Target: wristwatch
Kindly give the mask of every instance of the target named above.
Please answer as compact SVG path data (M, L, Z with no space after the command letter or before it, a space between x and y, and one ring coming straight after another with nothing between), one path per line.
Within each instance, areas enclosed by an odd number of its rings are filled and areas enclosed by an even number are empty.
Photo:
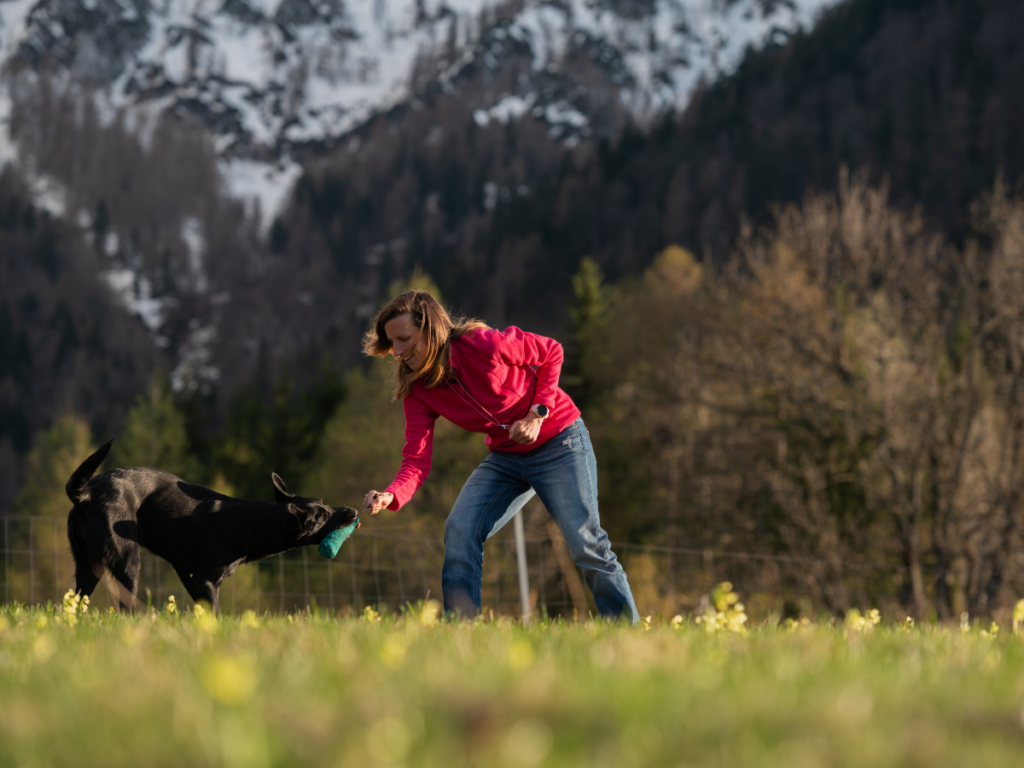
M534 404L530 410L542 419L547 418L550 414L550 410L547 405L541 404Z

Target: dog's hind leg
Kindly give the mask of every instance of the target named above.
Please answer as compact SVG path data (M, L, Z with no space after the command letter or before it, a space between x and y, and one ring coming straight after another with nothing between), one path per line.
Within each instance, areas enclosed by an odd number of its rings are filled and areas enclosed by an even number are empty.
M107 569L114 580L117 587L119 601L123 607L131 611L141 610L136 595L141 565L141 551L138 545L134 543L130 546L124 546L115 558L109 559L106 563Z
M76 593L84 597L91 597L102 575L102 564L93 561L93 556L89 548L85 523L81 516L81 512L76 508L69 514L68 527L68 534L69 542L75 564L75 571Z
M115 605L127 607L132 611L136 611L140 608L136 603L135 597L129 590L113 577L105 565L106 561L94 564L93 569L97 581L102 582L111 596Z
M91 597L96 587L99 583L100 579L96 574L97 570L102 576L102 564L97 564L95 566L79 566L76 564L75 574L76 588L76 593L83 597Z

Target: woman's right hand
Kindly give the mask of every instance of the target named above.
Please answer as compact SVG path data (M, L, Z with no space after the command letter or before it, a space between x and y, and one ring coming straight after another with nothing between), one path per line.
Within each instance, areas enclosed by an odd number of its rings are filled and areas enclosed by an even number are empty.
M375 515L381 510L387 507L394 499L394 495L389 492L379 492L372 490L364 496L364 509L368 510L370 514Z

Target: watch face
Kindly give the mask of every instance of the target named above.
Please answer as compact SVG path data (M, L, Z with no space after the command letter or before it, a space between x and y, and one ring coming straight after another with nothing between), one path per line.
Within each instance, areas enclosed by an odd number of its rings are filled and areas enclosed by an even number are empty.
M536 409L536 414L542 418L546 418L549 414L549 408L545 405L538 405Z

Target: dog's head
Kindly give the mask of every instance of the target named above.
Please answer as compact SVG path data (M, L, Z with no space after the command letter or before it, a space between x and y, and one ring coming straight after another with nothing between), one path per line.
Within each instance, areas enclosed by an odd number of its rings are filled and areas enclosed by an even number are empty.
M298 496L289 492L284 482L276 473L272 473L272 480L274 485L275 501L287 505L288 512L287 523L289 532L298 539L308 539L311 544L319 543L326 535L335 530L349 525L357 518L357 510L347 507L332 507L317 499Z

